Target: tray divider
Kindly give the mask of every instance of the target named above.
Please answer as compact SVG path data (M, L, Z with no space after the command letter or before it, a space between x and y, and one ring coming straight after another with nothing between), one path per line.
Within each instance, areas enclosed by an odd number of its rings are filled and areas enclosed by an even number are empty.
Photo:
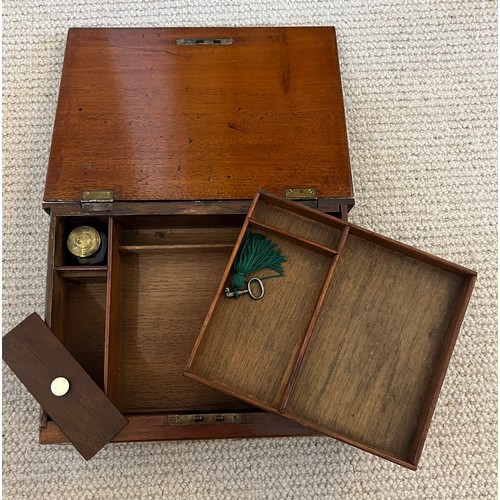
M312 250L330 257L337 255L337 250L335 250L284 230L256 220L250 217L249 222L250 226L270 233L292 242L307 249Z
M287 381L283 384L282 395L279 399L278 409L280 413L284 413L290 397L296 384L297 378L307 349L317 322L318 317L327 294L330 288L338 261L342 254L342 251L349 234L350 226L345 226L339 243L337 252L333 259L323 282L319 298L298 352L297 353L293 362L293 367Z
M58 266L54 269L58 272L79 272L83 274L88 273L90 274L96 272L102 273L107 271L107 266L102 265L82 266L83 265L78 266L74 265L74 266L65 265L63 266Z
M109 221L108 244L108 265L106 307L105 339L104 358L104 383L105 393L115 404L117 399L118 379L119 349L120 310L121 288L121 278L119 246L121 238L121 228L114 218L110 217Z
M77 266L65 266L55 269L61 278L66 279L79 281L96 282L106 282L107 278L107 266L96 266L92 268L88 268L82 269Z

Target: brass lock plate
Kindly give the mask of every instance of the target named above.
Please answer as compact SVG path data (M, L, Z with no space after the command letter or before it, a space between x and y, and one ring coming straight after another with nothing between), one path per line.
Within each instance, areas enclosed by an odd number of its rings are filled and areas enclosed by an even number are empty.
M217 424L226 423L237 424L242 422L242 415L237 413L214 413L212 414L186 414L168 415L167 419L168 425L190 425L194 424L198 425L207 424Z

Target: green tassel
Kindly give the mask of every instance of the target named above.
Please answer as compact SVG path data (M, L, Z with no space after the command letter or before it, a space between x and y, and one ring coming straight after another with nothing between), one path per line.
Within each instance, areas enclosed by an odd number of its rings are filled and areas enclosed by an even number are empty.
M240 250L235 260L233 268L236 273L232 280L232 286L235 292L242 289L245 283L246 277L262 269L270 269L278 274L258 279L262 280L274 277L279 277L284 275L282 264L286 261L286 257L282 255L281 249L278 245L261 234L249 232L247 232L244 237Z

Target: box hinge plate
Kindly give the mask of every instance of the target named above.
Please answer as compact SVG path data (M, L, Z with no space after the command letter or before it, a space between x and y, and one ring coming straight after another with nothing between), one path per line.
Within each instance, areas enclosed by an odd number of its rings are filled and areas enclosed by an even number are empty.
M303 204L312 208L318 208L317 189L310 187L304 188L286 188L285 193L286 199L297 202Z
M168 425L185 425L194 424L198 425L207 424L215 424L228 423L237 424L242 422L242 415L238 413L208 413L206 414L186 414L168 415L167 419Z
M113 191L107 190L103 190L101 191L84 191L82 195L81 204L82 210L86 212L107 212L112 210L113 204Z

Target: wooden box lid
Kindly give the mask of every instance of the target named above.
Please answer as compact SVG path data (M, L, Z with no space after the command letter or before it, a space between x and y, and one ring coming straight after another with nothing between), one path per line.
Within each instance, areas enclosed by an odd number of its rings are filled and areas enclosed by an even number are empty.
M255 198L187 366L185 375L269 411L275 412L343 441L413 469L417 466L435 405L475 280L475 272L307 207L261 192ZM233 264L246 231L262 233L279 245L287 259L284 277L265 281L265 297L253 301L247 294L236 299L226 297L224 291L234 274Z
M207 28L159 29L153 28L71 29L68 35L44 197L45 206L62 202L80 202L85 191L112 190L116 202L192 200L251 200L256 189L263 188L282 196L287 188L314 188L318 198L349 198L353 196L341 84L334 28L328 27L315 28Z
M88 461L122 429L127 425L128 421L111 402L83 368L78 363L37 314L33 313L2 338L2 357L30 392L47 412L83 457Z

